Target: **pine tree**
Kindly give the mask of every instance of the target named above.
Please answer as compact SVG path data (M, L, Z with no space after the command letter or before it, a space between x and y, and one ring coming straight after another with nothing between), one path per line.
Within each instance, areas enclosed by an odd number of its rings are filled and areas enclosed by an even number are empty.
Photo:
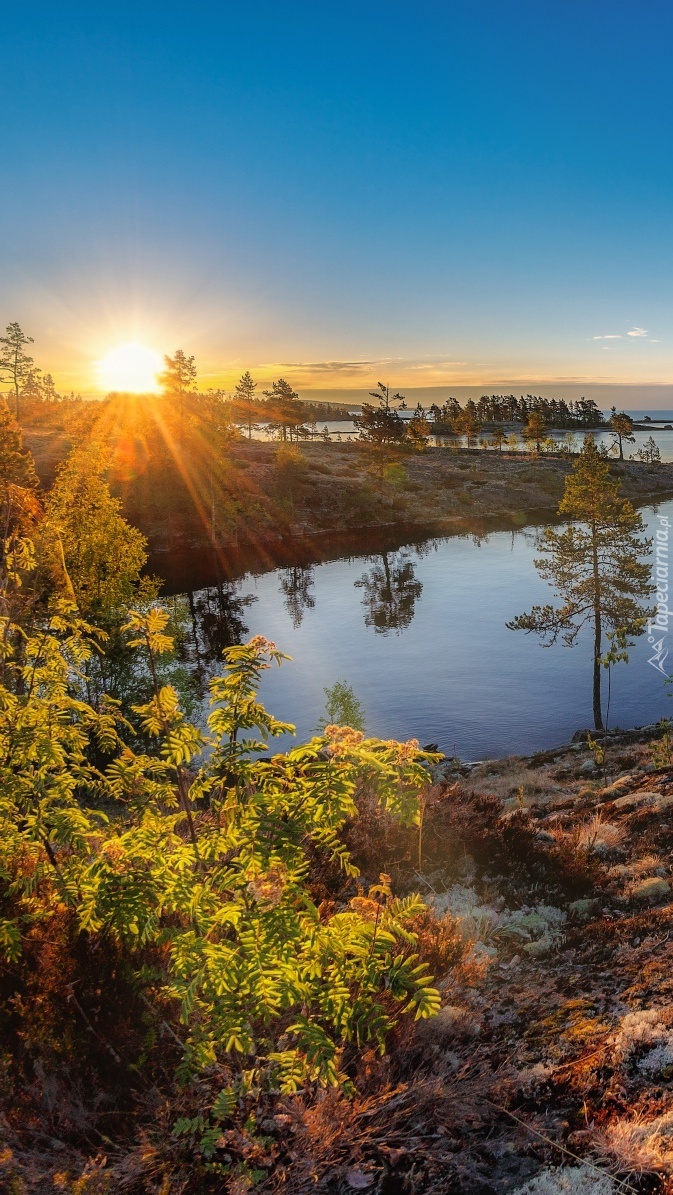
M648 464L652 464L656 465L661 463L661 455L658 446L651 435L636 455L641 461Z
M271 390L264 391L267 402L270 429L280 431L282 441L292 440L294 434L297 439L304 419L304 409L298 395L284 378L280 378L273 382Z
M478 421L476 410L476 406L472 400L469 400L464 409L455 418L453 422L454 431L460 434L465 434L468 448L472 446L472 441L478 436L483 426Z
M601 701L601 655L604 631L617 632L623 637L642 633L649 611L641 601L655 590L650 581L650 566L640 558L651 550L651 540L641 538L644 528L642 518L619 493L620 483L610 477L608 464L597 450L593 436L589 435L566 483L558 513L573 521L564 529L547 527L537 542L542 556L534 563L542 577L553 585L562 602L561 606L537 606L508 623L509 628L538 633L549 646L561 636L567 645L572 647L582 627L589 625L593 631L593 709L595 729L603 729Z
M235 387L234 398L234 422L239 422L248 426L248 438L251 439L253 427L255 426L255 417L259 404L255 394L257 384L253 379L250 372L246 370Z
M540 454L541 443L546 437L546 424L542 414L538 411L534 410L529 413L528 421L523 434L525 440L534 443L536 453Z
M633 433L634 423L630 416L623 412L617 413L615 406L611 410L611 417L609 421L609 425L613 438L613 447L618 447L619 459L623 461L623 442L626 441L632 443L636 442Z
M4 380L10 380L14 395L16 419L20 420L20 397L24 385L31 375L34 364L33 358L25 353L25 345L33 343L33 338L25 335L17 321L7 325L5 337L0 337L0 374L4 375Z
M184 437L185 401L187 395L194 390L197 374L194 355L188 357L182 349L178 349L173 357L165 356L165 371L157 378L167 397L171 398L177 405L179 414L180 426L180 436Z

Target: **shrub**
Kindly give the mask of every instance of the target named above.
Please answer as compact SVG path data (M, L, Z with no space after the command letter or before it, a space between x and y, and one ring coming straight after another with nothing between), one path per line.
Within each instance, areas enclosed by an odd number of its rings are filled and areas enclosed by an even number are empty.
M245 1100L320 1084L349 1088L348 1061L367 1045L383 1053L388 1034L401 1021L433 1016L440 1000L417 954L414 924L425 908L417 895L395 899L387 876L339 908L327 912L314 906L306 879L311 859L317 854L351 876L358 874L340 833L357 811L356 790L363 781L382 807L408 826L419 820L419 794L428 780L416 743L383 742L334 724L304 746L264 759L268 741L293 729L267 712L256 696L263 671L287 658L262 636L226 651L226 672L210 683L211 710L205 734L184 717L175 689L158 681L158 659L171 648L164 610L132 615L126 627L131 647L145 655L155 685L151 700L123 714L114 702L96 711L76 695L91 651L91 630L62 602L38 637L6 637L6 659L0 707L0 941L6 967L19 967L27 938L58 909L81 940L118 953L140 997L165 1018L175 1006L182 1028L171 1032L180 1049L182 1079L218 1076L220 1088L212 1106L176 1124L175 1135L197 1135L205 1158L215 1155L222 1125ZM156 749L140 753L131 748L133 724ZM103 768L90 763L91 756L108 760Z

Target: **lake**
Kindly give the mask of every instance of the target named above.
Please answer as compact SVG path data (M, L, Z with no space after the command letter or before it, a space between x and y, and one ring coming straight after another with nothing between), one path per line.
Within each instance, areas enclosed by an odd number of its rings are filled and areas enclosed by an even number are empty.
M246 575L220 588L205 588L191 595L190 658L204 676L215 672L222 645L263 633L294 659L265 675L260 695L273 713L296 724L300 740L311 735L324 711L324 688L339 680L349 683L365 708L368 732L384 738L416 738L469 761L513 753L528 753L568 742L577 729L591 725L591 641L583 634L575 647L541 647L536 637L507 629L505 622L535 604L551 601L551 592L534 568L536 528L526 527L475 535L457 535L375 548L368 544L368 553ZM673 715L673 706L663 676L647 663L654 650L643 635L632 649L630 662L612 669L609 726L626 728ZM659 524L657 514L673 521L673 500L642 511L651 533Z
M624 442L623 449L625 459L638 459L637 454L651 437L659 449L662 462L673 462L673 416L652 424L634 428L634 443ZM359 434L354 424L346 421L332 421L319 426L328 430L330 439L338 441L354 440L359 438ZM430 437L429 448L439 445L462 448L467 446L466 438L462 436ZM591 432L599 446L604 445L609 451L615 441L612 435L607 429L597 429ZM576 428L572 433L575 440L575 450L579 451L587 433ZM569 433L559 430L554 430L549 433L550 437L560 445ZM519 437L519 450L528 454L530 450ZM490 439L490 432L485 432L472 443L475 448L480 438ZM272 439L271 435L266 435L261 438Z

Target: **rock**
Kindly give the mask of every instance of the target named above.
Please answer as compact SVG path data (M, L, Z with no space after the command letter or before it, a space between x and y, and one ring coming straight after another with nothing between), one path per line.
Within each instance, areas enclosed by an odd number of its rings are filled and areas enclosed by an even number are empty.
M597 769L597 765L593 759L586 759L582 764L579 769L580 774L587 774L595 772Z
M436 1026L443 1030L452 1029L462 1021L466 1020L466 1010L459 1006L451 1005L446 1005L441 1008L437 1014L432 1020Z
M375 1180L373 1175L356 1167L352 1167L346 1171L346 1182L349 1188L356 1190L361 1190L366 1189L372 1186Z
M536 835L536 841L543 843L552 844L555 842L554 836L545 830L540 830Z
M628 793L616 798L613 803L616 809L634 809L646 805L655 805L660 795L651 791L640 790L632 793Z
M611 1195L616 1189L614 1182L608 1174L602 1174L592 1167L582 1165L578 1167L569 1167L549 1168L540 1172L537 1176L516 1190L512 1195Z
M616 796L623 790L633 783L634 779L633 775L629 773L620 777L601 790L598 795L602 797L606 798L612 794Z
M657 901L665 899L670 893L670 885L662 878L653 876L642 880L633 886L630 892L631 899L638 901Z
M669 793L669 794L657 796L655 804L658 811L662 811L671 808L673 805L673 793Z

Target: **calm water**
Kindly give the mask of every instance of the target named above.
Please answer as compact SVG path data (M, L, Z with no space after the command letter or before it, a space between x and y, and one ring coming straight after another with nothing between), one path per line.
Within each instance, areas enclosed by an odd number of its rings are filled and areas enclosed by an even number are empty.
M662 462L673 462L673 413L659 411L654 422L654 412L651 426L634 429L634 443L623 443L624 455L626 459L632 458L637 459L636 454L651 436L660 450ZM358 439L359 433L351 421L328 421L317 425L319 432L327 428L330 438L337 441L346 441ZM465 437L431 438L430 447L438 443L462 447L466 445ZM599 445L604 443L609 449L614 442L612 434L605 430L597 430L592 433ZM576 450L580 449L586 433L575 429ZM551 437L561 443L566 433L560 431L552 431ZM273 438L269 433L259 432L257 437L268 440ZM633 417L642 420L645 412L631 412ZM520 439L520 451L529 451ZM410 417L412 412L406 411L402 417ZM489 433L484 433L485 438L489 439ZM667 430L666 424L672 424Z
M452 536L388 552L247 576L225 589L224 601L215 589L203 590L191 597L199 661L204 673L215 671L218 653L225 642L260 633L275 641L294 661L265 675L261 696L272 712L295 723L300 737L310 736L324 710L324 688L338 680L350 683L365 709L369 731L376 735L438 743L443 751L469 760L541 749L567 742L578 728L591 725L591 643L586 635L571 649L561 645L542 649L537 638L506 629L505 622L536 603L549 602L552 593L534 569L535 528L496 532L482 539ZM632 649L630 663L613 669L609 722L612 727L645 724L673 714L663 677L646 662L653 650L643 636ZM657 527L656 513L673 520L673 501L642 512L651 528Z

